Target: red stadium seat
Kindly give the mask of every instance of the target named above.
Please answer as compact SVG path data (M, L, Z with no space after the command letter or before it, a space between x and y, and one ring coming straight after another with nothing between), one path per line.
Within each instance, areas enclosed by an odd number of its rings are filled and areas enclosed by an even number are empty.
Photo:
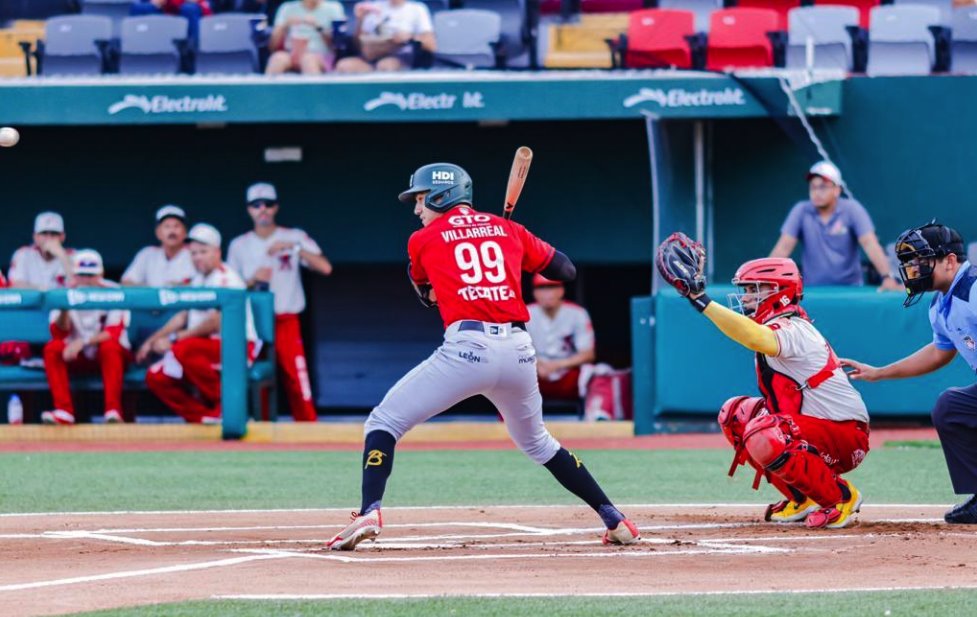
M801 6L801 0L738 0L737 6L743 8L762 8L774 10L778 13L779 18L778 25L778 29L785 31L788 29L788 20L787 15L790 9L796 8Z
M814 6L851 6L858 9L860 17L859 22L859 26L865 29L869 28L871 9L880 5L880 0L814 0Z
M674 67L691 69L691 50L685 37L695 34L694 15L691 11L656 9L647 9L631 12L627 34L627 45L624 64L628 68Z
M711 17L708 40L706 68L710 70L723 70L727 68L766 67L773 66L773 46L766 33L778 30L778 12L768 9L746 8L731 8L714 12Z

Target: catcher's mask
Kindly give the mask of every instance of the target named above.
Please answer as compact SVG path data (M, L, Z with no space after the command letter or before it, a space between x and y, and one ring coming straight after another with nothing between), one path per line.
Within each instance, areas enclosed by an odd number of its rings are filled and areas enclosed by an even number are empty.
M933 274L937 261L954 253L961 262L965 257L963 241L959 233L947 226L937 223L935 219L926 225L908 230L902 233L896 242L895 249L900 264L899 272L907 293L903 306L910 307L917 303L925 293L934 289Z
M448 163L433 163L418 168L410 178L410 187L399 195L399 200L406 204L413 204L417 193L428 192L424 199L425 207L435 212L442 213L462 203L472 205L472 179L465 170L456 165Z
M799 312L799 303L803 297L803 282L798 268L793 260L788 258L763 258L746 262L737 270L731 282L742 289L741 293L730 293L727 298L730 308L739 312L762 324L782 315Z

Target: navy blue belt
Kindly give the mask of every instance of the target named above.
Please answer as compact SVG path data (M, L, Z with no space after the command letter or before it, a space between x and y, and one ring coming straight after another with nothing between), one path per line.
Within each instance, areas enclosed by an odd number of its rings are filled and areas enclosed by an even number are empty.
M459 323L458 331L474 331L487 332L486 327L499 324L489 324L485 322L473 320L464 320ZM525 322L512 322L508 324L511 328L517 328L526 331L526 326Z

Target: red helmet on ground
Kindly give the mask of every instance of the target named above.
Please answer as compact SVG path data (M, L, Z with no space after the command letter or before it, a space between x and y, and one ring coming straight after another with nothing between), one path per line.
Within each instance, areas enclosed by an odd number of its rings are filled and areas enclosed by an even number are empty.
M733 284L743 288L743 293L729 295L730 306L761 324L785 314L802 313L799 304L803 296L803 281L796 263L791 258L762 258L745 262L736 272L732 280Z

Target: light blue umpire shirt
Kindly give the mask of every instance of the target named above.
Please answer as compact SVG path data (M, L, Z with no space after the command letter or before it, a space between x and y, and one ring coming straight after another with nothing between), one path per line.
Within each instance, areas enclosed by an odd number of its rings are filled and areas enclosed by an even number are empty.
M968 260L960 267L947 294L938 291L932 301L928 312L933 332L933 343L938 349L946 351L955 349L974 371L977 372L977 283L977 266L972 266Z

